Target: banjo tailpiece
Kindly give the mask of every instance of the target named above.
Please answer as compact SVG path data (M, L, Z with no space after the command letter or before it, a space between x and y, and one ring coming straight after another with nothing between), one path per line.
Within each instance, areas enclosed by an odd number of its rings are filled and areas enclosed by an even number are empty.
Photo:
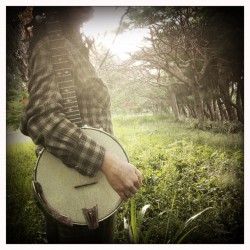
M98 207L97 205L92 208L90 209L83 208L82 211L84 215L89 229L95 229L99 227L98 218Z

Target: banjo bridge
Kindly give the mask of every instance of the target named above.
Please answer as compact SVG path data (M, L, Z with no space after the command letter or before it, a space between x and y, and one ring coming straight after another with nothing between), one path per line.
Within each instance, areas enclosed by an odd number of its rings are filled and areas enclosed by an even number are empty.
M96 181L93 182L84 184L74 186L75 189L88 186L93 185L99 183Z

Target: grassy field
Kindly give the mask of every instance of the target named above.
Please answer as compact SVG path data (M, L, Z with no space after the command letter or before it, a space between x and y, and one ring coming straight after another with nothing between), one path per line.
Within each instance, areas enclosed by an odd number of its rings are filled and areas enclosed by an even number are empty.
M218 133L198 130L190 122L182 123L176 123L166 117L144 116L127 116L125 117L114 117L113 121L115 134L126 150L132 163L142 171L144 177L143 186L133 199L123 204L118 212L115 239L116 243L244 243L244 173L243 134ZM35 160L34 147L32 143L26 143L7 147L7 243L45 243L45 237L43 220L32 199L30 186Z

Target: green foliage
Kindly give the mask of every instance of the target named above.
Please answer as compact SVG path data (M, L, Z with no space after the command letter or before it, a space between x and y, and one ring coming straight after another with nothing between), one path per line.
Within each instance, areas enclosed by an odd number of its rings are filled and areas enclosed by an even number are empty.
M9 92L8 96L7 105L7 116L6 118L7 122L7 126L11 127L16 130L17 129L19 128L20 121L23 109L24 109L25 105L25 100L27 100L27 92L25 91L11 89Z
M143 186L135 197L136 207L142 207L150 203L150 208L140 230L142 235L146 235L147 243L165 243L169 242L198 243L219 243L242 242L243 232L243 152L241 135L229 135L217 134L196 130L186 130L186 124L172 123L163 117L145 116L140 118L136 117L120 118L115 119L117 137L123 141L130 156L130 161L143 172ZM186 227L185 221L201 211L205 211L210 207L214 208L196 219L196 224L181 234L175 236L182 227ZM118 216L120 223L130 214L136 214L132 209L125 205L121 217ZM126 242L125 238L117 238L118 242Z
M212 209L212 207L209 207L194 215L185 222L176 233L173 238L174 239L169 240L169 243L178 243L178 244L182 242L187 236L192 231L199 226L195 226L192 228L188 230L190 231L186 232L184 231L190 224L206 211L210 209Z
M7 40L6 51L7 49L6 58L6 91L7 105L6 109L7 113L7 125L15 129L19 128L20 118L21 114L25 104L22 104L22 100L27 97L27 92L24 87L24 77L26 70L27 65L23 64L23 55L21 55L21 41L20 22L18 16L20 12L25 7L7 7L7 16L6 14L7 22L6 26L7 32Z
M19 44L20 40L19 27L18 14L20 11L20 7L8 7L7 10L6 16L7 20L6 27L7 31L6 36L7 34L7 41L6 47L7 51L6 56L7 65L6 63L6 69L7 97L8 95L8 91L11 89L20 89L22 80L23 72L23 67L22 63L19 59L18 56Z
M124 220L124 228L126 232L128 241L130 243L147 243L147 238L142 234L141 229L145 213L150 206L149 204L145 205L138 213L136 210L136 204L134 199L131 199L130 204L130 224L127 223L127 219L125 217Z
M35 147L32 143L20 144L7 147L7 164L6 175L7 185L6 189L7 197L7 243L41 243L44 232L43 221L31 195L31 180L36 159L35 154Z
M115 237L116 243L208 243L243 243L244 227L244 172L243 165L244 159L242 134L224 134L198 130L194 128L190 129L190 124L173 122L170 118L162 116L129 116L125 117L115 117L113 121L116 136L128 153L130 160L143 174L143 186L132 200L123 203L117 214ZM7 147L7 238L9 243L39 243L44 242L44 227L42 218L31 197L30 186L35 161L34 146L29 143Z
M229 121L215 122L208 120L207 120L205 125L207 130L212 130L213 132L220 133L228 134L231 133L239 133L244 131L244 126L241 122L233 121Z
M151 227L149 227L145 233L144 235L141 231L144 216L146 212L146 211L150 206L149 204L145 205L137 214L136 209L136 204L134 199L133 198L130 202L130 213L131 217L130 222L130 226L127 222L126 218L124 218L124 228L126 232L127 230L127 236L129 243L149 243L151 242L148 242L149 238L153 235L153 231ZM172 239L169 239L167 243L174 244L180 244L190 233L192 231L198 227L199 226L195 226L190 229L186 230L194 220L195 220L206 211L213 208L209 207L194 215L181 225L179 229L175 234ZM167 223L167 227L165 235L164 243L166 243L166 241L168 234L168 228L171 217L171 214L174 208L175 198L175 194L172 202L171 209L169 212Z

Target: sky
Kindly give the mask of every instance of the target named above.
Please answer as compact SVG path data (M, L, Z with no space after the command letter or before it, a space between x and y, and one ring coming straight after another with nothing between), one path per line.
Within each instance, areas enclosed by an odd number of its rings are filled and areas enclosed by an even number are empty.
M143 45L143 40L144 36L146 36L148 31L145 29L137 29L124 32L120 34L115 38L116 34L115 33L119 26L119 23L123 14L124 14L127 8L122 6L120 7L94 7L93 18L89 21L83 25L83 30L86 35L94 38L96 43L96 44L100 43L108 49L114 54L118 56L123 60L130 58L128 54L129 53L136 51L139 47Z

